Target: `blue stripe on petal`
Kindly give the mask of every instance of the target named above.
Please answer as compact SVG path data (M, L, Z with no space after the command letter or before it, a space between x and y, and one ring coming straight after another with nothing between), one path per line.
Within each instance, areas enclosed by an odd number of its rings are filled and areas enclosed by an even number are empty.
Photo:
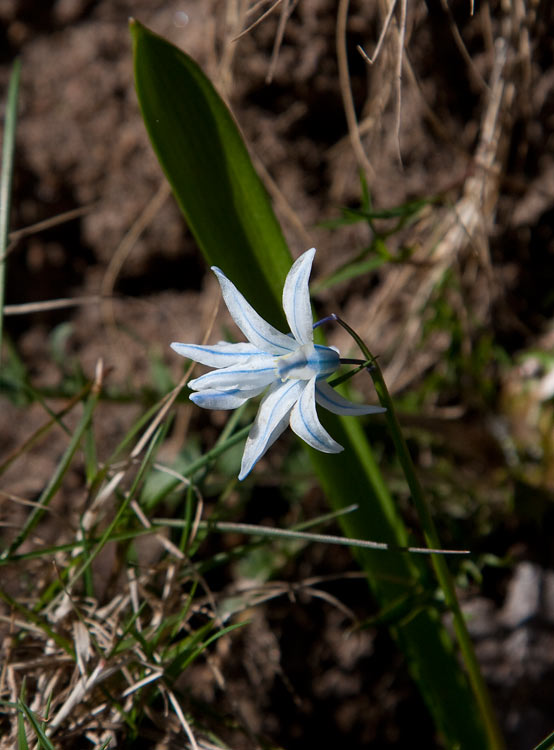
M320 423L317 415L315 403L315 388L316 378L314 377L306 386L300 398L292 410L290 418L290 425L293 431L302 439L312 447L325 453L337 453L342 451L343 447L334 440L326 431Z
M243 404L250 398L257 396L264 390L265 386L260 388L248 389L242 389L238 388L225 390L210 389L192 393L189 397L191 401L202 408L220 410L228 410L237 408Z
M211 367L219 368L237 364L247 358L259 353L259 350L250 343L235 343L221 342L208 346L173 342L170 347L180 355L189 359Z
M305 382L299 381L288 381L284 383L280 382L273 384L262 400L257 416L248 436L244 450L239 480L244 479L250 472L255 464L285 429L287 425L290 412L305 386Z
M343 416L357 416L374 413L382 413L386 411L383 407L367 405L362 405L356 404L344 398L327 383L323 381L318 381L315 388L315 399L317 403L333 413Z
M273 354L282 354L292 351L296 346L295 341L272 326L260 316L219 268L213 266L212 269L216 275L220 284L225 303L233 319L249 341L260 351Z
M306 344L313 342L313 320L309 292L309 278L316 248L312 248L300 256L295 262L288 273L283 290L283 306L291 331L299 343Z
M189 381L188 386L194 390L217 389L227 390L236 387L242 388L263 387L267 386L278 377L273 357L265 354L259 354L249 357L242 363L212 371L193 380Z

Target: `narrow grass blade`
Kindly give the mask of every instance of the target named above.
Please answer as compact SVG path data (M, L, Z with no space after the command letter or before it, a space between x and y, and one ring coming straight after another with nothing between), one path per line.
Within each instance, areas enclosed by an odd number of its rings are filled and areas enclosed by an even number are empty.
M72 657L74 653L72 644L69 640L55 631L45 618L35 612L19 602L18 600L10 596L7 592L0 588L0 601L2 601L13 611L19 612L26 621L31 622L38 626L47 635L62 649Z
M534 750L553 750L554 746L554 732L553 732L534 748Z
M380 256L357 262L351 262L340 268L335 272L312 287L312 291L314 294L339 284L369 273L379 268L388 261L384 258Z
M138 488L151 464L152 457L154 456L160 442L160 435L163 428L161 425L152 438L138 471L125 498L113 519L107 527L99 541L90 552L84 561L73 575L68 585L70 589L78 579L87 571L94 560L112 536L114 531L127 510L132 499L134 498Z
M16 60L13 67L8 90L2 152L2 164L0 174L0 358L2 349L3 314L5 286L6 252L8 247L12 179L14 158L17 111L17 105L21 67L20 61Z
M62 409L52 415L51 418L38 428L19 446L15 450L5 457L0 465L0 477L6 471L13 462L23 455L43 437L47 434L54 425L60 425L64 430L63 419L87 394L90 389L91 385L89 384L72 398Z
M17 732L18 742L18 750L29 750L29 746L27 741L25 727L24 716L24 712L20 709L18 712L18 728Z
M25 700L26 694L26 679L24 676L22 683L19 697L17 700L16 708L18 712L18 729L17 733L18 741L18 750L28 750L28 744L26 734L24 718L24 713L21 708L21 703Z
M46 487L43 491L34 510L29 515L21 530L5 552L0 557L1 558L8 558L16 551L36 526L46 511L46 509L59 488L83 437L97 404L100 391L99 387L93 386L92 391L85 405L83 414L75 430L60 462Z
M46 735L40 723L34 714L23 701L19 700L18 705L19 710L23 712L31 725L37 737L39 749L47 750L55 750L55 747Z
M407 546L403 547L372 541L341 537L334 535L322 534L250 524L244 524L232 522L209 521L199 523L199 528L205 528L209 531L224 533L240 533L257 537L298 540L309 542L353 547L399 553L404 553L432 555L469 555L469 550L451 550L414 547ZM168 519L155 519L155 523L161 526L172 526L186 529L187 521ZM333 515L340 516L340 512Z
M189 665L213 642L224 635L244 626L247 622L239 622L234 624L224 627L211 635L206 640L202 640L203 636L208 633L213 626L210 622L197 630L193 635L186 638L173 646L165 656L172 659L165 672L172 677L176 677L184 672Z

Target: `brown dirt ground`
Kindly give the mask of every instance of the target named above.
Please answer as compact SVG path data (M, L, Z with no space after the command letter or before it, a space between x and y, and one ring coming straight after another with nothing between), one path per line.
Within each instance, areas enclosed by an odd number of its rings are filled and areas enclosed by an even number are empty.
M19 0L0 0L0 87L5 90L13 57L19 54L23 65L18 127L12 226L19 229L75 209L85 209L79 217L14 240L8 260L7 305L114 291L114 305L92 304L67 310L6 318L6 327L36 386L56 386L61 373L51 358L52 334L60 324L71 323L64 345L67 367L77 357L88 377L102 356L113 387L141 388L150 382L144 342L154 347L178 379L181 366L167 348L169 341L201 339L218 292L170 195L163 198L163 177L147 140L134 93L128 19L131 15L189 52L214 79L231 104L253 154L262 164L293 253L317 245L316 280L355 255L369 238L361 224L332 231L315 225L358 201L359 183L341 98L335 50L336 4L333 0L300 0L289 19L272 82L266 81L280 11L234 43L241 3L221 0ZM441 194L440 206L392 241L392 251L406 241L426 260L434 247L437 268L453 267L458 278L460 315L469 313L468 334L488 329L509 354L548 343L554 309L554 68L551 41L554 11L546 0L478 3L471 18L467 0L450 2L450 17L439 0L409 3L406 41L408 53L403 73L399 164L395 106L394 43L387 45L379 61L370 69L354 47L373 49L381 26L379 3L351 2L348 20L348 55L353 96L371 166L370 185L376 207L389 207L417 197ZM344 640L344 616L321 602L302 597L293 609L287 599L254 612L249 633L237 636L234 653L217 653L229 690L221 697L209 676L194 672L197 700L227 700L251 727L291 749L309 746L402 746L415 723L432 744L432 730L397 655L384 634L364 630ZM498 550L518 549L522 561L511 578L491 579L485 592L469 601L480 656L513 748L526 748L552 730L554 596L552 551L533 552L533 528L507 529ZM421 347L421 326L413 318L431 297L427 269L409 266L384 270L321 294L321 308L340 311L379 350L393 390L404 391L442 362L451 341L437 335ZM65 445L62 433L28 454L28 471L16 466L2 478L3 489L23 498L36 499ZM463 404L460 436L449 436L450 424L439 426L441 410L461 395L432 399L427 416L444 439L461 442L469 465L494 439L471 419L471 398ZM24 410L2 400L1 454L18 447L45 417L39 406ZM138 410L130 405L103 404L97 428L106 456ZM73 524L82 480L76 471L58 495L52 509ZM157 199L158 207L127 255L120 256L123 238ZM359 582L351 582L340 594L360 614L365 597ZM329 572L328 562L314 551L305 574ZM495 90L499 97L491 144L484 136ZM18 525L25 514L0 500L2 518ZM495 68L495 40L503 38L508 49L505 67ZM455 238L460 212L467 207L472 230ZM352 568L348 556L337 553L332 573ZM452 22L456 21L472 64L456 44ZM44 527L44 539L55 539L60 529L54 524ZM210 416L201 415L197 427L209 429ZM538 591L538 599L524 604L527 591ZM499 71L500 89L486 87ZM123 261L110 282L115 257Z

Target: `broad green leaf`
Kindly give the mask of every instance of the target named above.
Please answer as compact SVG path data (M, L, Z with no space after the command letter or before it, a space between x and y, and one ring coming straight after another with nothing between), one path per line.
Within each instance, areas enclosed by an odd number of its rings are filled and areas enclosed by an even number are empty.
M233 281L260 314L282 328L285 324L282 310L275 300L280 300L283 280L290 267L291 256L263 186L253 166L235 121L213 86L193 60L136 22L132 22L135 57L135 79L140 106L152 144L189 226L209 263L220 267ZM186 96L181 88L186 77Z
M280 301L282 284L292 261L265 190L254 169L233 118L209 80L191 58L138 23L132 21L136 87L145 123L154 149L199 246L208 261L219 265L260 313L276 324L284 324ZM447 746L480 749L490 748L481 717L438 610L419 606L390 630L405 653L407 664ZM384 483L359 421L321 414L328 430L346 448L342 454L328 455L309 450L317 476L335 511L357 503L360 509L340 519L347 536L405 546L409 536ZM433 593L437 584L427 564L410 555L354 550L382 610L424 591Z

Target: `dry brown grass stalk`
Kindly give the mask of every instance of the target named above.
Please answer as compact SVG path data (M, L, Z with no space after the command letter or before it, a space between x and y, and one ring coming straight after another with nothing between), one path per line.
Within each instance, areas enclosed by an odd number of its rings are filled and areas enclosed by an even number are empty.
M413 263L388 268L382 284L365 307L360 333L369 340L380 342L380 349L389 359L384 371L390 388L396 390L405 387L436 361L444 347L448 345L449 337L437 334L433 341L427 341L424 353L418 350L424 322L420 311L428 308L428 303L437 285L448 269L467 263L475 270L463 272L474 278L479 275L480 291L476 315L485 321L495 290L490 268L488 237L493 226L500 179L512 122L510 112L515 90L513 56L506 40L498 39L496 45L496 53L478 141L460 199L451 207L443 208L442 213L430 212L418 226L419 248L413 255Z

